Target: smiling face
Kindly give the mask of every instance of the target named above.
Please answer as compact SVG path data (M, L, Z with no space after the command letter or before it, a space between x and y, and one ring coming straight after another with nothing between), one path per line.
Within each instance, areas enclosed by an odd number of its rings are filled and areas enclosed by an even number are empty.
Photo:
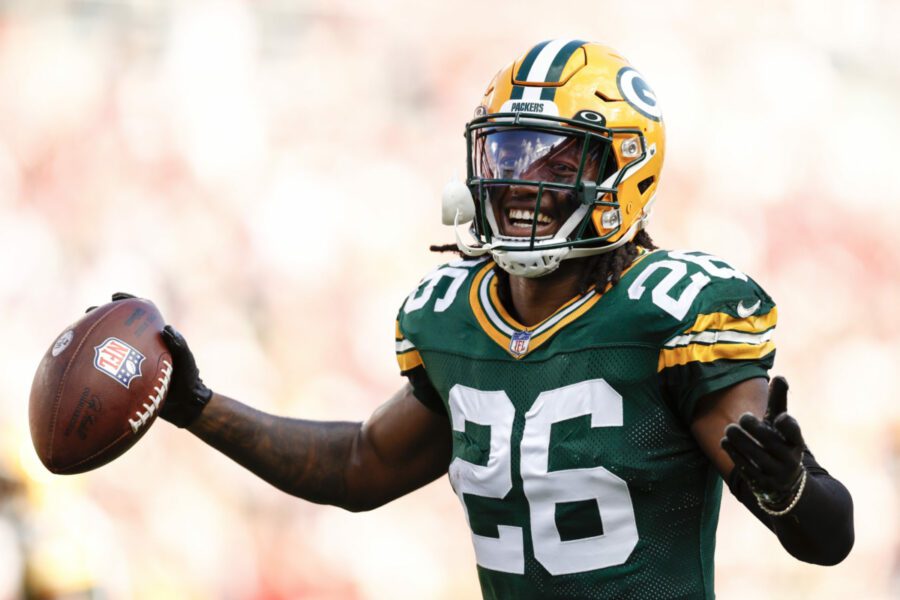
M483 136L477 157L484 175L493 179L512 180L516 182L491 184L491 209L500 234L508 237L531 238L535 218L537 222L534 232L536 238L552 237L578 206L575 191L584 148L584 137L563 135L536 130L508 130L498 129ZM588 150L581 180L597 182L599 171L599 144L594 143ZM538 207L539 185L545 183ZM556 184L569 187L552 187Z

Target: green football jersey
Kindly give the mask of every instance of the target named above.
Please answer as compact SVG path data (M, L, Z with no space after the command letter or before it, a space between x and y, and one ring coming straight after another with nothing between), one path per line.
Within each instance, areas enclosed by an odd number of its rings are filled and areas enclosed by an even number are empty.
M656 250L639 255L616 286L574 298L542 322L529 328L517 323L499 300L494 263L486 259L456 261L432 271L406 300L398 315L396 349L402 373L424 369L438 395L452 427L453 447L448 479L464 507L472 535L484 598L712 598L715 536L722 486L721 478L694 440L689 427L698 397L750 378L766 377L775 357L772 336L778 314L772 301L756 283L721 259L697 252Z

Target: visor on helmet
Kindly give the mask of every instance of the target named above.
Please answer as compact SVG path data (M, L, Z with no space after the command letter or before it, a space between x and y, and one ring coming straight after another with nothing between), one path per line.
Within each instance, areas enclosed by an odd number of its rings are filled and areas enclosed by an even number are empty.
M615 161L602 150L608 149L608 139L597 136L586 136L580 132L569 134L540 130L517 128L487 128L476 131L474 136L473 173L478 179L509 183L528 182L544 183L550 188L573 190L580 180L596 182L602 179L600 175L615 172Z

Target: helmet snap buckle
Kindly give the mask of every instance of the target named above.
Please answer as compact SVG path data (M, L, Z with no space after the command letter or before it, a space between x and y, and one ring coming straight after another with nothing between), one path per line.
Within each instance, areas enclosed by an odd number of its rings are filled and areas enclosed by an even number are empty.
M597 197L597 185L595 182L585 181L581 183L582 198L581 199L582 204L589 206L593 205L596 201Z

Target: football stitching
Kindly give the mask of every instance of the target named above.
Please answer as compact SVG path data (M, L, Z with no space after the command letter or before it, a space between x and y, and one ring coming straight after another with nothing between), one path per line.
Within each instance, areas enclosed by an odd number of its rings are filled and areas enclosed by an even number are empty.
M83 465L92 461L98 456L102 455L110 448L114 446L130 435L126 431L107 445L91 455L71 465L64 471L57 472L64 473L76 471ZM172 366L169 361L162 359L162 362L167 366L163 369L166 382L162 392L163 400L171 376ZM163 377L158 379L162 381ZM138 434L138 431L133 432Z
M129 419L128 421L134 433L137 434L141 427L149 421L157 411L166 396L172 372L172 365L168 360L162 359L164 366L162 370L162 376L157 379L160 384L160 387L153 387L157 395L148 395L148 399L152 404L142 403L147 412L136 411L136 420Z

